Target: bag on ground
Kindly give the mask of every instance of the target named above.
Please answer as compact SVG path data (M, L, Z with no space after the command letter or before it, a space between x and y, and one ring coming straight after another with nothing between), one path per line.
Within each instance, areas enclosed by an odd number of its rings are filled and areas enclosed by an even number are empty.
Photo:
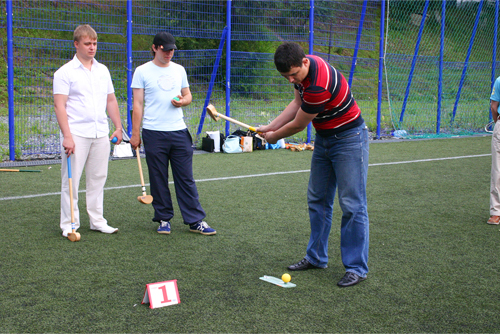
M244 153L245 152L252 152L253 150L253 137L251 136L243 136L245 137L240 137L241 139L241 145Z
M202 138L202 150L212 153L214 152L214 140L207 135L207 136Z
M226 153L242 153L242 148L240 144L240 137L231 135L226 138L224 143L223 146L223 152Z
M122 141L119 145L114 145L113 152L113 157L121 158L132 157L134 156L134 154L130 143L129 143Z
M134 157L136 156L136 152L132 148L131 144L129 143L130 139L122 124L122 142L118 145L114 145L113 152L113 157L121 158Z
M220 152L223 152L223 145L225 141L226 138L224 134L222 133L220 133Z
M207 135L214 141L214 148L213 152L217 153L220 152L221 143L221 139L220 132L218 131L206 131Z
M267 141L255 133L252 133L253 141L253 150L264 150L268 148L266 146L267 142Z

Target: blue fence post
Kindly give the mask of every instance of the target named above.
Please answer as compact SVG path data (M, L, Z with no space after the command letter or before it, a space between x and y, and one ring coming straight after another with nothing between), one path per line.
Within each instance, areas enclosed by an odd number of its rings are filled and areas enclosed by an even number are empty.
M8 93L8 111L9 119L8 117L9 129L9 159L13 161L15 160L15 133L14 110L14 85L13 62L13 21L12 0L7 0L6 3L7 27L7 63Z
M354 51L353 56L351 67L348 84L350 88L352 83L354 73L355 71L357 60L357 56L359 48L360 41L363 28L364 19L366 11L367 4L367 0L364 0L359 24L356 38L356 42Z
M381 107L383 87L383 67L385 55L384 54L384 36L385 14L385 8L386 0L381 0L381 17L380 26L379 49L379 60L378 81L377 116L377 126L376 135L377 139L380 139L381 131Z
M453 124L456 114L456 112L459 100L460 100L461 90L463 86L471 52L474 42L478 24L484 0L481 0L479 4L478 9L476 16L472 34L471 36L466 58L458 90L454 106L453 111L452 117L449 124Z
M204 120L206 115L206 109L209 103L215 80L217 72L219 67L220 59L222 56L222 52L224 44L227 34L227 27L225 27L223 31L218 50L215 62L213 68L210 82L202 112L201 113L200 120L197 132L197 135L200 135L204 124Z
M131 87L133 62L132 57L133 57L132 52L132 0L127 0L127 62L127 132L130 137L132 130L132 125L131 114L133 107L132 103L133 99L133 92Z
M498 24L499 4L499 0L495 0L495 14L494 35L493 40L492 61L491 83L490 93L492 91L496 77L495 73L496 65L497 42L498 30ZM490 107L489 118L490 123L492 120L491 108Z
M399 123L403 122L404 115L407 103L408 96L410 91L410 88L414 72L420 44L427 13L428 8L429 4L429 0L426 0L424 8L422 15L422 19L420 25L418 36L416 44L410 72L408 79L404 100L401 113Z
M309 54L313 54L314 52L314 0L310 0L309 22L309 34L308 38L309 42Z
M313 54L314 52L314 0L310 0L309 22L309 54ZM307 137L306 142L309 143L311 142L311 138L312 126L310 122L307 127Z
M226 85L225 90L226 88L226 115L231 117L230 108L231 80L231 18L232 0L227 0L226 19L227 32L226 35ZM225 132L227 137L230 133L230 123L226 120Z
M438 91L437 111L436 128L436 134L440 134L441 113L442 91L443 66L444 47L445 27L446 4L446 0L442 0L441 24L440 46L439 67Z

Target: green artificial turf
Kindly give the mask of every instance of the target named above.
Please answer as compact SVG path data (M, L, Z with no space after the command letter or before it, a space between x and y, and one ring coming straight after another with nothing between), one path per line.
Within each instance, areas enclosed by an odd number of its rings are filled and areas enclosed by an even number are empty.
M104 207L109 224L121 230L112 236L90 231L85 208L85 194L80 192L81 241L72 243L61 236L59 226L60 165L28 167L43 173L0 173L1 194L0 273L0 332L15 333L135 333L158 332L194 333L222 332L227 333L312 333L320 332L367 333L439 332L456 333L499 332L500 290L499 227L485 224L489 216L490 136L433 140L371 143L368 194L370 222L370 271L367 280L351 288L337 288L336 283L344 274L339 252L339 225L341 213L336 200L329 250L330 260L328 269L290 273L296 288L284 289L258 279L264 275L281 277L287 266L303 258L309 237L309 226L306 196L311 152L263 151L241 154L202 154L194 156L194 172L202 204L207 214L206 220L218 233L214 236L204 236L187 231L177 206L170 236L156 234L157 224L152 222L153 207L136 201L141 192L136 160L110 161ZM178 286L181 304L155 309L141 304L146 284L176 279ZM414 162L419 160L469 156L475 157ZM143 159L145 178L148 183L146 163Z

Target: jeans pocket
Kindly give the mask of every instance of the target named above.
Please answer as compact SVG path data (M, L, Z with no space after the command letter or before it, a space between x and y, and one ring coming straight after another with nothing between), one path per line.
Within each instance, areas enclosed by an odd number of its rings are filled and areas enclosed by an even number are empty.
M360 132L357 128L352 130L354 131L348 130L335 135L335 138L339 140L343 140L348 139L353 137L357 137L360 135Z

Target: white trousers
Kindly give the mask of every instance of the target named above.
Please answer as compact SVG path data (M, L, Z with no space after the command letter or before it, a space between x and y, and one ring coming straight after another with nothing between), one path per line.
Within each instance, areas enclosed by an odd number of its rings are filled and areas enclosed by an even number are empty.
M491 174L490 189L490 215L500 216L500 121L497 121L494 127L491 144L492 160Z
M75 227L77 230L80 226L80 218L78 206L78 194L80 179L85 168L86 188L86 204L91 229L98 229L107 226L107 222L103 215L103 200L104 186L107 178L108 168L108 162L110 154L110 143L108 137L94 138L86 138L72 135L75 145L75 152L71 156L71 160ZM61 134L61 144L62 160L61 175L62 179L61 186L61 209L60 226L63 231L71 230L71 215L68 170L67 157L62 146L63 138Z

